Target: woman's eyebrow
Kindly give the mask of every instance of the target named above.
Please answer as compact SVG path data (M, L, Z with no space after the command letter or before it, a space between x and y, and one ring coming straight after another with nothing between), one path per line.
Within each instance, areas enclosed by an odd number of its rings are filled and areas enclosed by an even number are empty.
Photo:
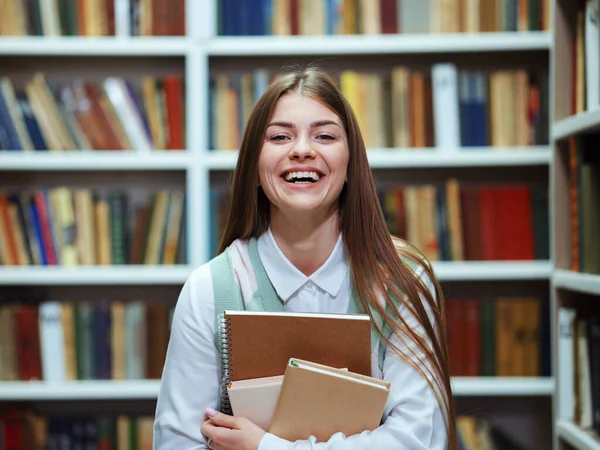
M315 128L330 125L334 125L340 127L340 125L334 121L325 119L326 120L319 120L311 123L311 128ZM275 126L279 126L285 128L296 128L294 124L290 122L284 121L275 121L268 124L268 127Z

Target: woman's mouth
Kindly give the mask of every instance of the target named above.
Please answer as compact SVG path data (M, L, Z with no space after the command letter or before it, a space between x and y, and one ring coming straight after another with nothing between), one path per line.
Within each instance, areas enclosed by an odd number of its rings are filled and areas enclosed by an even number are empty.
M292 171L285 173L281 176L286 182L294 184L312 184L318 182L324 175L318 172L314 171Z

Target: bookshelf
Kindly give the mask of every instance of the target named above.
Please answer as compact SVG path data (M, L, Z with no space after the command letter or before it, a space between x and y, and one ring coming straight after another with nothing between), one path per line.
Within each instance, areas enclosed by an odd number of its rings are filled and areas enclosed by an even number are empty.
M593 183L598 173L598 146L591 145L600 130L600 97L597 93L600 39L598 23L600 6L597 1L579 2L556 0L554 4L554 16L552 56L552 89L551 144L553 148L553 161L550 181L552 190L551 225L553 270L551 279L552 317L556 389L553 396L554 448L583 450L600 449L600 439L598 375L600 325L600 272L595 261L600 255L600 247L595 239L598 229L595 217L600 208L597 198L600 186Z
M157 73L179 71L185 78L186 148L176 151L86 151L26 152L0 151L0 188L27 180L35 184L62 179L66 183L78 184L89 177L98 186L127 185L133 177L136 189L150 188L157 182L180 186L186 194L187 263L173 266L152 265L148 266L15 267L0 266L0 292L15 289L68 287L91 296L98 285L109 289L130 286L142 288L161 286L174 289L183 284L190 272L208 259L210 219L209 198L211 185L220 183L236 165L237 155L233 150L211 150L209 143L209 98L208 85L211 74L238 66L249 70L266 65L276 68L296 57L303 61L324 57L335 66L337 58L344 69L382 59L376 70L385 71L398 62L427 66L433 62L454 61L460 66L477 67L481 58L486 69L520 66L522 60L527 68L545 69L548 57L553 50L553 33L538 31L387 35L302 36L286 37L262 36L217 36L216 31L217 0L202 2L188 0L186 8L187 36L177 37L0 37L0 60L6 60L6 75L20 79L29 77L37 67L63 79L70 73L93 74L95 68L103 67L99 76L119 75L139 77L146 64ZM439 179L455 173L466 174L469 181L485 182L487 171L493 171L495 180L523 180L531 176L543 183L547 182L546 172L553 166L556 153L551 145L456 148L370 148L368 156L373 170L389 173L423 174ZM156 399L159 383L155 380L136 380L120 381L86 380L66 383L28 382L0 382L0 402L21 401L36 403L47 401ZM441 283L513 286L515 294L521 288L544 296L553 274L552 260L525 261L437 261L432 264ZM453 377L453 391L458 398L483 398L506 397L546 402L552 400L555 390L555 377L461 377ZM589 118L582 124L564 122L564 127L591 127ZM533 418L539 428L549 425L544 419ZM26 69L16 66L27 59Z
M117 381L88 380L76 382L6 382L0 385L0 401L75 400L124 399L138 400L147 399L153 400L158 396L160 382L156 380L133 380ZM494 377L474 379L457 377L453 381L453 391L456 396L521 396L526 397L547 396L551 394L554 388L552 380L531 378L508 378Z

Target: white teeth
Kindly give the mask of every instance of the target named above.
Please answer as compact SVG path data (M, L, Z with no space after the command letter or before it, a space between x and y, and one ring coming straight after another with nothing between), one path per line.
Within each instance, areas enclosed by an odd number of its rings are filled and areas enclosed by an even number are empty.
M310 178L314 180L314 181L318 181L321 177L318 173L314 172L289 172L285 175L284 180L289 181L293 179L304 178Z

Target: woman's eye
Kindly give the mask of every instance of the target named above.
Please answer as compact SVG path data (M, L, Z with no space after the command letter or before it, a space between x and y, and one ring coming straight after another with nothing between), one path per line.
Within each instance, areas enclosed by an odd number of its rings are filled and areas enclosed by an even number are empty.
M331 135L323 134L321 134L317 136L318 139L325 140L335 140L335 137Z
M282 141L287 139L287 136L283 135L275 135L270 138L271 141Z

